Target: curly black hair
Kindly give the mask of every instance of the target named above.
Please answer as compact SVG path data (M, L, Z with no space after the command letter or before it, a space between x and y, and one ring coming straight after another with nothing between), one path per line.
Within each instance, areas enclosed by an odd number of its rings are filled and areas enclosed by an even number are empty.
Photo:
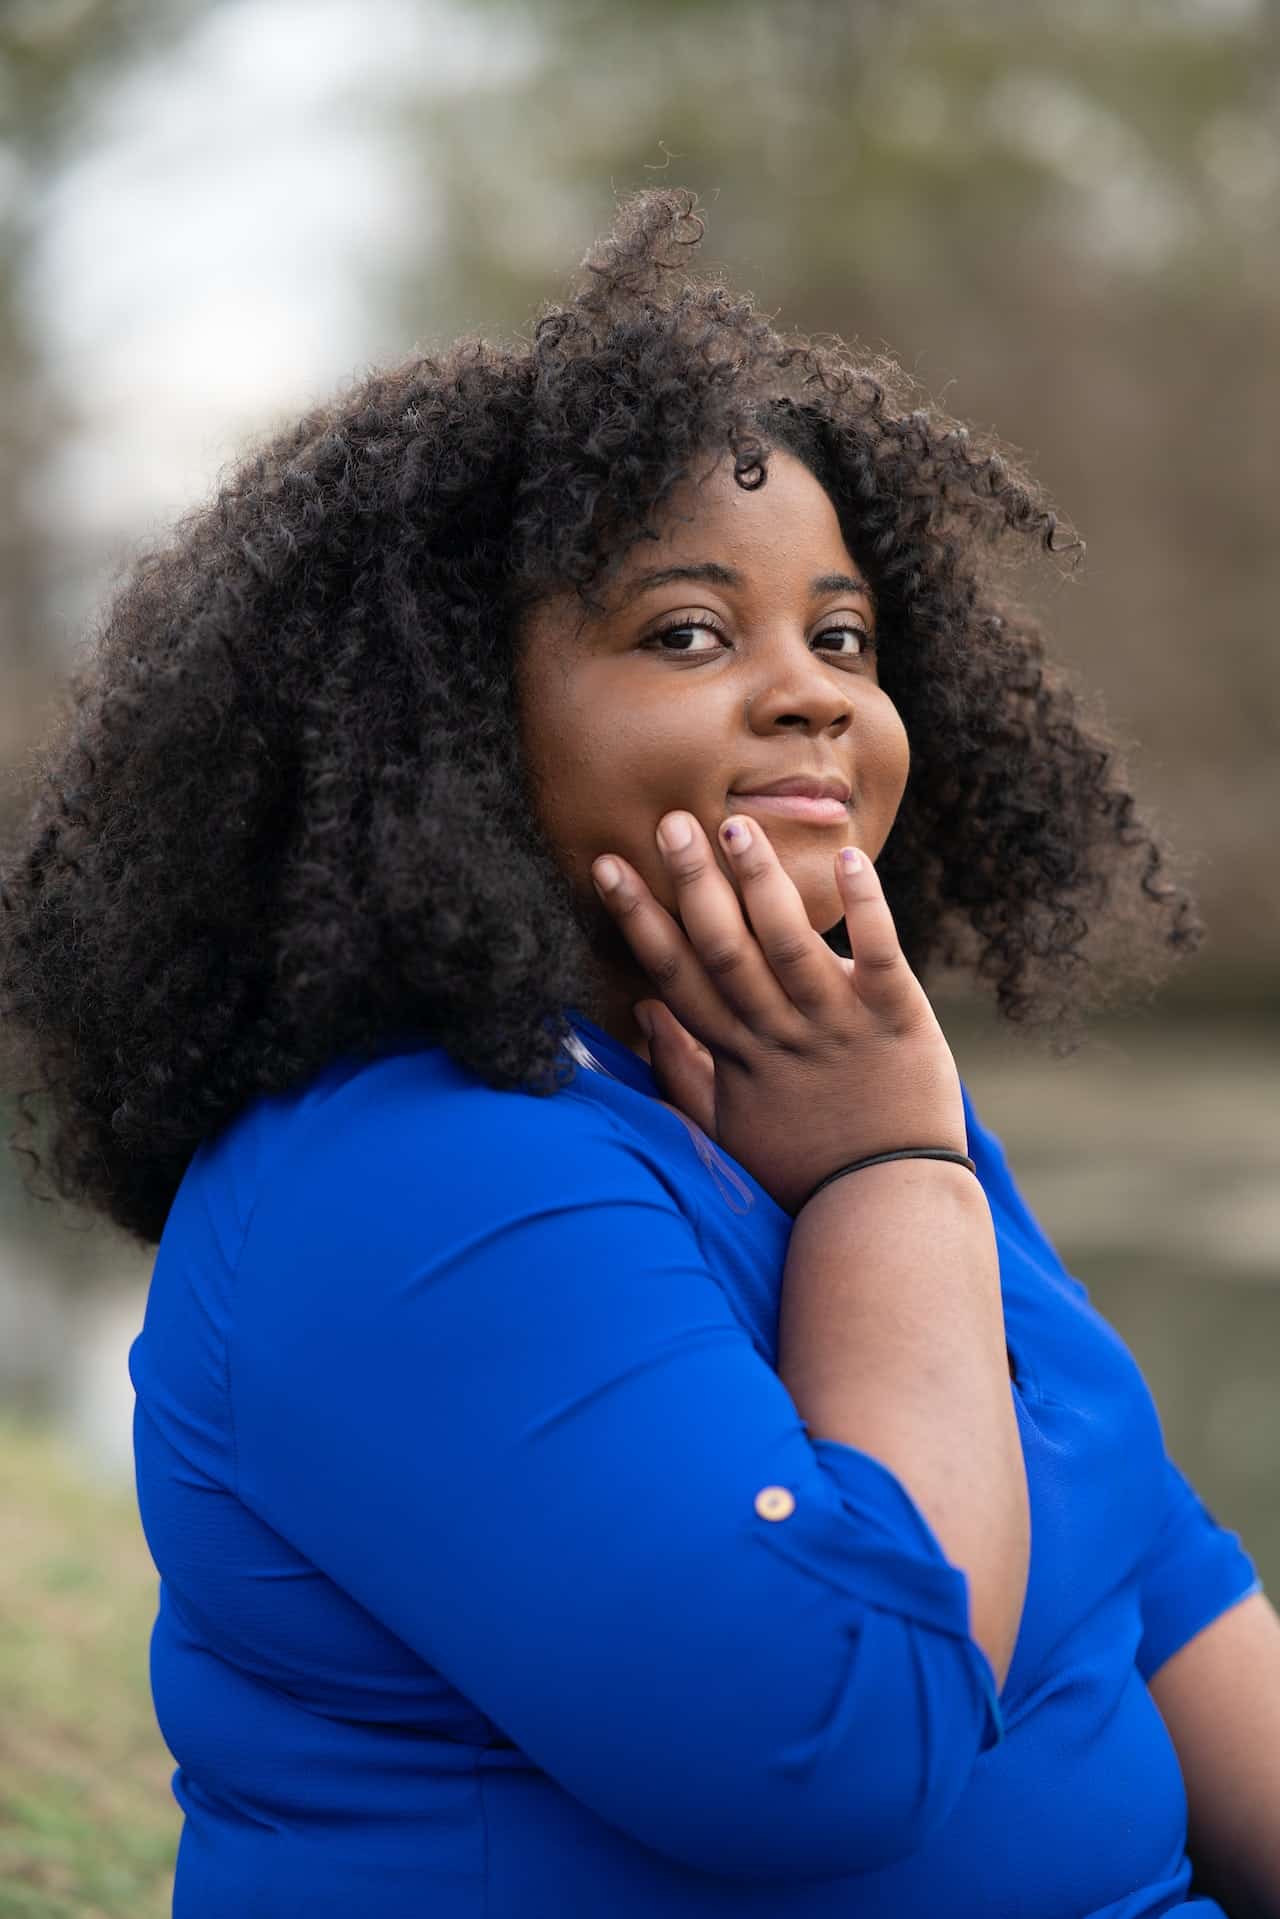
M1080 548L1002 449L922 404L895 363L858 356L837 337L779 332L717 275L690 271L704 227L691 192L661 187L630 196L584 261L565 304L547 304L515 345L471 337L371 375L246 456L215 497L137 560L105 609L0 868L0 1011L21 1118L12 1142L60 1193L154 1244L194 1149L254 1098L292 1088L332 1059L406 1043L438 1045L491 1086L552 1095L563 1082L564 1008L600 1012L600 977L583 910L536 822L522 759L514 671L528 607L572 588L587 608L699 457L731 450L738 484L764 484L771 447L787 448L819 478L877 598L881 683L903 718L911 749L910 783L878 865L908 961L922 977L933 964L971 967L1010 1020L1064 1024L1104 978L1080 946L1095 927L1122 928L1125 966L1151 980L1201 933L1190 897L1167 880L1165 854L1139 818L1115 749L1044 654L1036 624L996 592L1000 561ZM842 925L826 938L847 955Z

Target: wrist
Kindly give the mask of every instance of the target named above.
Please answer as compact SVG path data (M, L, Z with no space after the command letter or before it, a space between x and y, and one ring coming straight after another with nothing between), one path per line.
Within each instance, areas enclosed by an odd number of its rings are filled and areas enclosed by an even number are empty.
M866 1173L884 1166L923 1162L955 1167L969 1176L976 1177L976 1164L966 1153L945 1146L923 1146L891 1149L850 1161L831 1170L813 1186L796 1210L797 1214L822 1192L849 1176Z

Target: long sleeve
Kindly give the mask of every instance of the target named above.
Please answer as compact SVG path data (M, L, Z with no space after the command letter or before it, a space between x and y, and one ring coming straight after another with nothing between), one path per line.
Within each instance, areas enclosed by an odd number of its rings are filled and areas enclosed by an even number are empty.
M805 1880L868 1871L909 1855L945 1820L1001 1727L991 1667L969 1634L967 1586L899 1481L868 1454L809 1434L782 1382L760 1355L709 1268L659 1159L599 1107L455 1083L424 1098L410 1059L318 1106L253 1203L234 1275L227 1359L240 1499L501 1727L532 1761L599 1816L667 1858L727 1878Z

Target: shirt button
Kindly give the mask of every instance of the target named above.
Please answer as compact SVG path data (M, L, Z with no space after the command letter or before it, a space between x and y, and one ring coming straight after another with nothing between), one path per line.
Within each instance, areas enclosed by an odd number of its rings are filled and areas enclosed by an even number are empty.
M784 1487L774 1485L763 1488L755 1497L754 1506L757 1513L763 1518L773 1521L783 1520L794 1512L796 1503L790 1491Z

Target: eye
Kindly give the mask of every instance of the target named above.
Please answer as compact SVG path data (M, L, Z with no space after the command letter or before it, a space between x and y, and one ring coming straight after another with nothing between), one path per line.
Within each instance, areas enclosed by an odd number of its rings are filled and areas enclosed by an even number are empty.
M642 643L645 648L687 655L704 656L715 648L694 649L691 644L671 645L666 643L700 630L718 638L721 630L712 620L705 618L684 618L667 624ZM815 640L826 640L833 636L849 635L856 639L858 645L840 649L841 657L860 658L875 649L874 636L860 624L826 627L815 635Z
M815 639L826 639L834 635L838 636L847 634L855 637L858 643L856 648L844 650L844 657L861 657L875 649L875 639L867 629L859 625L846 625L827 628L815 635Z
M712 621L705 619L682 619L665 626L644 642L644 646L657 650L668 650L681 653L689 653L692 649L687 646L665 648L662 643L674 636L679 636L700 630L717 637L719 629Z

